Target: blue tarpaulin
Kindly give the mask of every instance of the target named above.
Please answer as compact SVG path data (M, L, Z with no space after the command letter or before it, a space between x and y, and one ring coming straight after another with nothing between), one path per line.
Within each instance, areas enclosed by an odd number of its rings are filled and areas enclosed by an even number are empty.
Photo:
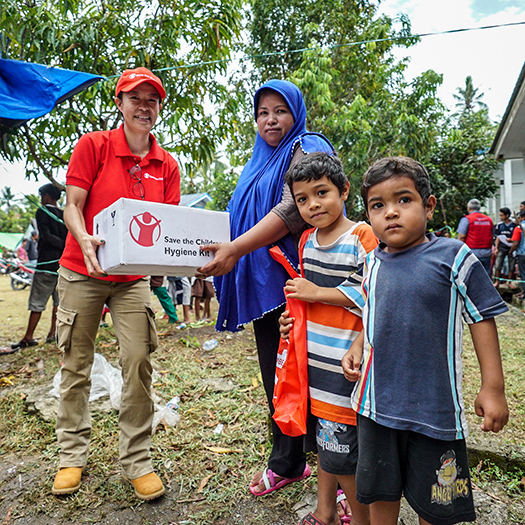
M104 78L96 75L37 64L7 59L0 59L0 125L7 127L16 127L33 118L39 117L51 111L55 106Z

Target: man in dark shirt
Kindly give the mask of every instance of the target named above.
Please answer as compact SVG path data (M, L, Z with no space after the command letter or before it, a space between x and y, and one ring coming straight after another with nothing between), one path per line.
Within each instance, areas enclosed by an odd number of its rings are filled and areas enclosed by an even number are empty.
M53 298L53 310L50 329L46 341L51 342L55 341L56 325L56 313L58 306L58 294L56 290L58 263L64 249L67 229L63 221L63 210L57 207L57 201L60 197L62 191L52 184L47 184L39 188L42 206L36 211L36 219L39 231L38 252L38 263L31 287L28 304L28 308L31 312L26 332L20 341L11 345L13 351L30 346L34 346L39 343L34 337L34 331L51 295Z
M516 262L513 256L509 254L512 244L511 236L517 224L510 218L511 212L510 208L503 207L499 209L500 222L494 227L495 245L495 252L496 258L494 266L494 283L497 288L500 284L501 270L506 256L508 259L508 271L507 275L508 279L507 284L510 288L516 288L513 283L515 266Z

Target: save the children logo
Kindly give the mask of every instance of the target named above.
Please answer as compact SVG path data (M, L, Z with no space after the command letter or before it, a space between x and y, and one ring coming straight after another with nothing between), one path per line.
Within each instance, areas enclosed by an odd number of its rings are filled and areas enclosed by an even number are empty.
M160 220L155 217L149 212L144 212L134 216L130 222L129 231L131 236L134 241L141 246L146 247L152 246L159 240L161 233Z
M470 493L470 486L467 478L458 478L461 472L461 468L457 466L455 451L449 450L440 458L441 466L436 472L438 483L431 486L431 499L432 503L436 503L442 505L449 505L456 499L460 497L468 497Z

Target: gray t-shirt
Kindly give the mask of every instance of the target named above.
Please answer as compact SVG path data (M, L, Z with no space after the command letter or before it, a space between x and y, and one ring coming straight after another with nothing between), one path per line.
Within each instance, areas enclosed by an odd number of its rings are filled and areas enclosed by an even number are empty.
M480 262L466 245L454 239L438 238L430 233L429 241L400 252L386 253L381 246L368 255L364 288L367 299L363 312L365 341L362 362L362 375L352 395L353 407L357 412L386 427L419 432L432 438L448 441L466 438L468 431L461 388L462 382L462 344L463 320L470 324L494 317L508 310Z

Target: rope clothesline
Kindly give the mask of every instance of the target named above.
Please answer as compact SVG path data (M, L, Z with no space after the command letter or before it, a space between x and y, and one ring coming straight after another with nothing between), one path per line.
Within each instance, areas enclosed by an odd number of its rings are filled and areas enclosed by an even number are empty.
M500 24L495 24L477 27L471 27L454 29L442 31L422 33L405 36L393 36L375 39L370 39L353 42L323 46L296 49L252 55L244 55L240 57L232 58L231 57L217 60L197 62L155 69L151 71L159 72L175 70L230 62L234 60L244 61L246 60L299 53L316 49L321 51L345 47L355 46L373 43L379 43L389 41L410 40L410 39L459 33L473 31L479 31L507 27L525 25L525 21L519 21ZM108 80L119 77L121 75L114 75L104 78Z

